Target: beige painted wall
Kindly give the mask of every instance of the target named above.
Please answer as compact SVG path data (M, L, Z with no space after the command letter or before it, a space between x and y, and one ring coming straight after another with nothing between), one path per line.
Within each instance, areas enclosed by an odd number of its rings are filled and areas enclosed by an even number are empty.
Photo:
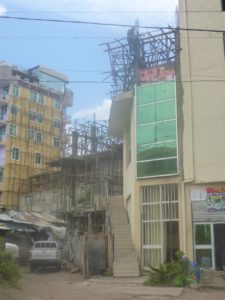
M194 180L194 182L212 182L224 180L225 176L225 153L224 149L225 143L224 135L225 129L225 103L224 99L225 91L225 86L224 81L218 81L225 78L225 61L224 54L223 33L181 31L181 53L181 78L184 90L183 105L184 122L183 143L184 177L185 180ZM185 28L203 28L225 30L225 13L221 12L220 0L190 1L180 0L180 27ZM202 13L183 13L187 9L193 11L199 11ZM210 11L219 11L214 14ZM185 8L185 2L189 5Z
M135 201L136 201L135 193L136 171L136 158L135 135L135 106L134 101L132 107L131 111L130 122L128 126L129 127L130 125L131 143L131 159L129 165L128 162L128 142L127 144L128 138L127 139L128 132L126 127L124 130L124 135L123 142L124 140L123 155L123 171L124 169L123 177L124 183L123 188L123 192L125 204L125 206L127 209L131 227L131 231L133 240L136 245L136 240L137 238L135 230L136 226L137 221L138 222L137 218L136 205Z
M225 127L225 85L224 81L225 75L225 57L223 37L223 32L205 32L180 30L180 48L181 78L183 90L183 143L182 147L183 155L184 180L182 185L183 209L184 224L183 229L187 239L184 242L188 257L192 258L193 252L193 242L190 197L190 184L224 181L225 175L225 141L224 137ZM221 12L221 0L179 0L179 12L180 28L185 28L208 29L225 31L225 12Z

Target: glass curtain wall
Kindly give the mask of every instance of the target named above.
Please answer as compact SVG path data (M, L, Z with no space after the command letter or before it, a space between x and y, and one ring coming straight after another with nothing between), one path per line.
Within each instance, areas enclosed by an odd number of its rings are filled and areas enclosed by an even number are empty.
M137 141L136 139L137 147L137 177L140 178L152 177L156 176L177 174L178 170L177 163L177 129L176 106L176 90L175 81L165 81L137 87L136 92L136 133Z

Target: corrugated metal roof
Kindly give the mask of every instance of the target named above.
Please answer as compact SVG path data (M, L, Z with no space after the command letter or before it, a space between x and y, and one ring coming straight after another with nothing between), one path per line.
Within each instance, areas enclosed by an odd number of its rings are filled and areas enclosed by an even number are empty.
M54 216L50 214L46 213L28 212L22 211L11 210L6 212L0 212L0 229L7 230L11 230L24 231L29 232L42 229L51 230L57 238L62 239L66 236L65 235L66 229L63 222L59 220Z
M43 213L31 212L21 211L11 210L9 211L0 213L0 221L7 222L11 222L19 224L27 224L34 225L42 227L47 227L53 225L53 224L58 225L63 225L63 222L59 220L54 216L47 213Z

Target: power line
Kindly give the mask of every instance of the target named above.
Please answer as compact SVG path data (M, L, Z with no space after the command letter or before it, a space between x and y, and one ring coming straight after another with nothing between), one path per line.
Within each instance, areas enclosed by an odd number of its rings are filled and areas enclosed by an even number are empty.
M60 23L75 24L92 25L105 26L122 27L129 28L134 26L130 24L109 23L101 22L80 21L74 20L51 19L43 18L32 18L20 17L4 16L0 16L0 19L7 19L25 21L30 21L47 22ZM139 28L143 29L147 29L168 30L188 31L203 32L211 32L224 33L224 30L211 29L195 28L183 28L179 27L163 26L139 26Z
M176 12L174 11L160 11L154 10L156 11L150 10L142 10L136 11L138 10L133 10L121 11L123 10L117 11L63 11L59 10L61 11L7 11L7 13L10 13L15 14L13 13L22 14L60 14L64 13L69 14L135 14L140 13L140 14L159 13L159 14L164 13L170 13L174 14Z
M69 40L86 39L98 39L96 40L103 39L115 39L115 37L93 36L80 36L66 37L58 36L60 37L46 36L38 36L40 37L29 36L25 37L27 36L3 36L1 37L0 35L0 39L27 39L31 40L35 39L39 40L40 39L53 39L57 40L58 39Z
M7 19L25 21L32 21L45 22L64 23L78 24L93 25L106 26L125 27L131 27L134 25L122 24L111 23L97 22L82 21L72 20L68 20L56 19L38 18L32 18L20 17L4 16L0 16L0 19ZM163 29L162 28L162 27L155 26L149 27L151 26L139 26L139 28ZM165 29L168 29L168 27L165 27Z
M51 39L56 40L60 39L64 40L68 40L85 39L97 39L95 40L104 39L108 39L112 40L116 38L114 37L95 37L91 36L71 37L33 37L29 36L25 37L26 36L11 37L7 36L9 37L3 36L2 38L0 35L0 40L14 40L18 39L25 40L25 39L30 40L46 40ZM221 36L180 36L181 39L217 39L221 39ZM121 38L125 40L127 38ZM225 31L224 29L223 34ZM221 33L220 31L219 33Z
M171 10L125 10L127 11L122 10L118 11L114 10L107 11L89 11L85 10L79 11L65 11L59 10L61 11L7 11L7 13L10 13L15 14L13 13L22 14L31 14L29 13L36 14L60 14L64 13L73 14L135 14L151 14L149 13L155 14L155 13L159 14L163 14L167 13L171 14L178 13L221 13L221 10L177 10L179 11Z
M88 83L105 84L111 84L114 82L104 81L88 80L68 80L67 83ZM38 80L39 83L54 83L61 82L60 80L48 81L46 81ZM5 82L12 81L18 81L18 79L7 79L3 78L2 80L0 77L0 81L7 81Z
M187 83L193 82L194 83L207 83L211 82L211 83L215 82L216 83L225 82L225 78L223 79L214 79L216 80L210 79L205 79L187 80L181 80L177 79L175 80L176 82ZM113 82L105 81L86 80L68 80L67 83L70 84L74 84L72 83L78 84L76 83L80 84L81 83L86 84L90 83L91 84L113 84ZM38 81L41 83L52 82L56 83L62 81ZM221 76L216 76L211 75L206 77L224 78ZM9 81L9 79L0 79L0 81ZM11 82L15 81L19 81L16 79L10 79ZM159 82L161 81L154 81L154 83ZM195 76L194 74L193 77ZM200 74L199 76L201 76Z

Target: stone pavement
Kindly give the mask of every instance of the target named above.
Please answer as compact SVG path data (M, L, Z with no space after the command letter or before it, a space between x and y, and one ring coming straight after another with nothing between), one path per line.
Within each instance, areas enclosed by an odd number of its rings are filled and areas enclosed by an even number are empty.
M102 286L103 285L105 289L109 289L115 293L122 294L136 295L147 296L165 296L176 298L180 297L184 290L183 288L163 287L156 287L144 286L143 284L145 280L145 277L124 278L124 277L119 278L111 277L93 277L87 281L90 287L98 284Z
M221 289L225 289L225 273L224 271L220 271L204 270L202 273L201 283L200 286L203 287L216 288Z
M163 297L180 298L183 292L184 292L184 288L162 287L156 287L144 286L145 276L139 277L131 277L127 278L123 277L119 278L120 277L108 277L96 276L87 280L86 283L90 288L92 287L94 288L99 286L105 291L109 290L116 294L124 294L131 295L148 296ZM202 274L202 279L200 284L191 285L195 289L202 288L206 288L221 289L225 289L225 272L223 271L218 272L218 271L205 270Z

